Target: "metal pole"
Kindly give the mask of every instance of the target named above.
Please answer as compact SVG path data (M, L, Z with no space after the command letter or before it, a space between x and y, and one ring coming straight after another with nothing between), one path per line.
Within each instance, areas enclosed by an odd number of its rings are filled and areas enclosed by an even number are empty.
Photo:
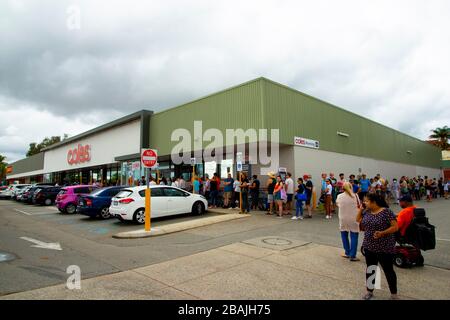
M149 181L150 179L150 170L151 169L147 168L146 183L147 186L145 194L145 231L149 232L151 229L151 193Z
M192 188L192 190L193 192L191 193L195 194L194 182L195 170L195 164L193 167L191 182L193 190Z
M242 193L243 189L241 185L240 188L240 213L243 213L242 206ZM242 172L239 172L239 177L240 183L242 186Z

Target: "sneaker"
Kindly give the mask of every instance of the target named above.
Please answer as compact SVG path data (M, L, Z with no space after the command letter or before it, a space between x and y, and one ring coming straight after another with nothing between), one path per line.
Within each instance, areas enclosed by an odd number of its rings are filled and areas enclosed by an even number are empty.
M302 220L304 219L303 216L300 216L299 219Z
M295 216L294 216L290 219L292 220L296 220L299 219Z
M328 215L326 215L326 219L330 219L330 216Z
M230 207L227 209L231 210L235 208Z
M368 292L361 298L364 300L371 300L373 298L373 294L372 292Z

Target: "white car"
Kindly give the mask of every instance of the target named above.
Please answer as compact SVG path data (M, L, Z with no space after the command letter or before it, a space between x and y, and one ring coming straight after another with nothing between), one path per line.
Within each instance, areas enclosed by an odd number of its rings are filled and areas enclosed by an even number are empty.
M26 192L31 188L33 187L31 186L27 186L27 187L20 189L15 192L15 200L20 201L21 201L22 195Z
M13 198L16 196L16 192L26 187L30 186L30 184L12 184L14 185L10 185L7 189L0 192L0 198L12 199Z
M207 199L201 195L193 194L178 188L174 187L158 185L151 185L151 218L157 218L166 216L190 213L198 215L202 214L206 211L207 205ZM140 224L145 223L145 192L146 186L140 186L138 187L131 187L120 191L116 196L112 198L109 210L110 214L120 220L132 220Z

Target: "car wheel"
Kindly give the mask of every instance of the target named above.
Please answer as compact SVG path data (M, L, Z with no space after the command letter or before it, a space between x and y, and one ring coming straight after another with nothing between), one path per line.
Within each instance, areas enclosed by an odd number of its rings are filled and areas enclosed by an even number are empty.
M407 267L407 262L405 258L402 254L396 254L394 258L394 264L398 267L403 268Z
M52 200L50 199L46 199L45 201L45 205L49 206L50 205L52 204Z
M111 216L109 212L109 207L105 207L101 209L100 214L101 219L109 219Z
M416 263L416 266L424 266L424 258L423 256L419 256Z
M136 223L143 224L145 223L145 210L146 209L142 208L136 211L133 216L133 219Z
M69 204L68 206L67 204L65 211L69 214L74 214L76 211L76 206L73 204Z
M192 214L195 215L201 215L205 213L205 207L203 203L199 201L195 202L192 208Z

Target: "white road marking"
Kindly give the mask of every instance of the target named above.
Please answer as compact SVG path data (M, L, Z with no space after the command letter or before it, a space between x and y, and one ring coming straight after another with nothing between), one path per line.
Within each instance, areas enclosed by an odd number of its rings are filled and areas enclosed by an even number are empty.
M25 240L36 244L31 246L33 247L55 250L62 250L62 249L59 243L48 243L37 240L32 238L26 237L22 237L19 239Z
M31 215L31 213L30 213L16 209L13 209L16 211L26 215Z
M34 212L36 213L32 213L31 215L54 215L54 212Z
M59 210L55 209L57 210L51 210L55 212L47 212L49 211L43 212L31 212L33 213L22 211L23 210L14 209L14 210L23 214L31 216L36 215L42 215L53 214Z
M450 239L444 239L436 238L436 240L441 241L445 241L450 242Z

